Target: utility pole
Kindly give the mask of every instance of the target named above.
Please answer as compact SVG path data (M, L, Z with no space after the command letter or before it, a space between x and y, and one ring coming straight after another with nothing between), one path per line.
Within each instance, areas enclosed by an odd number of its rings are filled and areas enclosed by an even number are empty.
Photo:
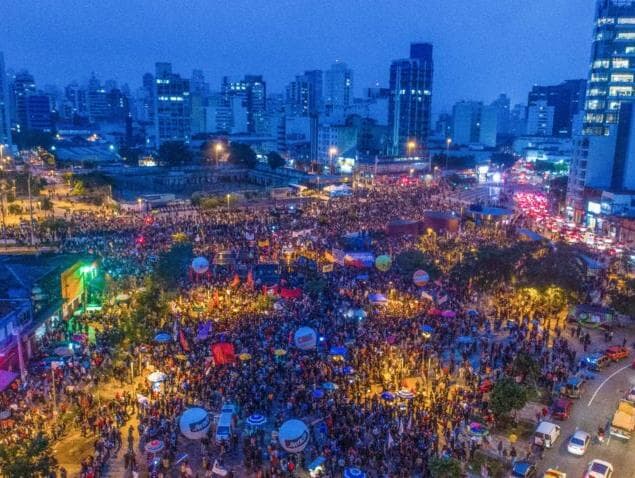
M29 203L30 219L30 244L32 248L34 245L34 231L33 226L34 228L33 215L33 209L31 189L31 175L30 170L27 174L27 183Z

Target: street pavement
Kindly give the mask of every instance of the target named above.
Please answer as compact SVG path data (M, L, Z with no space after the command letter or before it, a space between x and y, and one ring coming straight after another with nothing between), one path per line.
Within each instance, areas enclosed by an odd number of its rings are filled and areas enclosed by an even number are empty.
M614 464L614 478L635 478L635 439L627 441L608 436L608 426L619 401L635 383L635 369L630 367L633 357L614 364L588 382L581 398L575 401L571 416L566 422L554 422L561 426L561 435L554 448L545 451L544 458L538 466L541 473L551 467L567 473L567 477L577 478L583 476L588 462L594 459L601 459ZM584 456L578 457L567 452L567 443L570 437L577 429L581 429L594 436L594 442ZM596 443L597 432L600 425L607 430L607 438L603 444Z

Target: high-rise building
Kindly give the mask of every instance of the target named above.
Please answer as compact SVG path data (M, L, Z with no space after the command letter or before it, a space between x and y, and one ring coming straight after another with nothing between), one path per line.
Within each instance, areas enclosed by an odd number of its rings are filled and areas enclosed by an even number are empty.
M546 100L539 100L527 107L526 134L532 136L553 136L554 126L555 110L555 106L550 106Z
M509 134L516 137L521 136L526 134L526 129L527 125L526 123L527 109L526 105L522 104L517 104L510 110Z
M232 81L227 77L223 77L221 87L221 91L222 107L229 108L232 112L232 122L230 130L237 132L245 132L253 134L259 134L267 132L266 113L266 83L261 75L246 75L242 80Z
M500 94L498 98L492 102L492 106L496 107L497 111L497 133L500 135L506 135L510 134L510 116L511 112L510 105L510 101L509 97L505 94Z
M491 104L493 105L483 106L480 117L479 139L479 143L490 148L496 147L497 143L499 112L497 105Z
M245 105L247 112L247 131L250 133L263 133L267 131L266 118L266 100L267 96L266 83L261 75L245 75L244 82L246 86L245 97Z
M294 81L288 84L286 88L286 96L285 107L286 113L290 115L303 116L316 115L321 111L323 102L322 91L322 70L311 70L295 77Z
M98 122L108 119L110 115L110 109L106 87L102 85L99 79L98 79L93 72L88 82L87 97L87 101L89 120L92 122Z
M154 105L155 133L156 137L155 142L158 148L164 141L180 141L189 142L191 135L191 116L190 93L190 84L189 80L182 78L179 74L173 73L171 63L157 62L155 68Z
M597 0L590 69L585 106L585 112L582 135L577 140L570 171L567 195L568 212L577 220L582 220L587 212L585 201L586 191L591 189L616 191L635 190L635 151L628 145L634 141L631 103L635 102L635 0Z
M13 126L17 132L19 132L27 127L27 119L26 98L31 94L36 94L36 86L34 78L28 71L22 70L15 75L12 84L12 112L13 116L12 120Z
M52 127L51 104L49 95L35 93L37 94L29 94L25 99L26 122L24 127L28 130L51 131Z
M410 58L393 61L390 68L390 88L391 92L388 121L390 138L392 145L392 153L396 155L409 153L407 152L409 142L414 141L419 149L425 146L427 142L431 123L431 112L433 69L433 45L428 43L416 43L410 45Z
M480 142L481 114L483 107L482 102L468 101L462 101L455 104L453 108L453 133L452 140L454 144L461 145L467 145Z
M12 144L10 117L8 87L4 61L4 57L2 52L0 52L0 144Z
M544 101L548 107L553 107L553 119L552 130L543 135L548 136L553 136L570 137L572 130L572 120L575 115L583 109L587 82L583 79L569 80L557 85L547 86L534 86L528 96L528 109Z
M351 104L353 96L353 71L349 69L346 63L338 61L332 65L330 69L324 72L324 102L327 109L332 111L345 108Z

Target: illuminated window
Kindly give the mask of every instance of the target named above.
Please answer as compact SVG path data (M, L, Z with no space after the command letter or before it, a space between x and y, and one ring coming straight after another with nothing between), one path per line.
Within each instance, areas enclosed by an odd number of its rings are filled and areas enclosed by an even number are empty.
M600 26L607 24L613 24L615 23L615 19L614 18L606 17L602 17L597 20L597 25Z
M621 102L617 101L613 101L609 102L609 110L619 110L619 108L621 104Z
M609 124L617 123L618 121L618 115L616 114L607 114L606 117L606 123L611 123Z
M628 54L630 54L635 53L635 47L633 46L627 46L625 49L625 53Z
M608 77L609 76L596 73L592 73L590 81L593 82L604 82L608 81Z
M603 108L604 104L602 101L596 100L591 100L587 102L586 107L587 110L598 110Z
M617 19L617 23L620 24L635 25L635 17L622 17Z
M608 60L595 60L593 64L593 68L609 68L610 64L610 61Z
M624 86L626 87L610 87L609 94L609 95L613 97L618 96L618 97L623 96L632 96L632 94L633 88L629 86Z
M585 121L591 123L602 123L604 120L604 115L601 114L587 113L585 117Z
M621 40L631 40L635 39L635 32L620 32L619 34L618 32L616 39Z
M588 93L589 98L590 97L601 96L605 96L607 92L606 91L605 89L597 88L591 88Z
M611 76L611 82L625 83L629 82L633 82L633 74L614 74L612 75Z
M629 68L629 60L627 59L626 59L617 58L613 59L613 68Z

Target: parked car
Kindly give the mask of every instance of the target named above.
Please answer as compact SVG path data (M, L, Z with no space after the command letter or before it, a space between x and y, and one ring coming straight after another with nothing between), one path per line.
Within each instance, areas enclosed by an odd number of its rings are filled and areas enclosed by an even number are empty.
M597 352L589 355L584 358L584 364L589 370L597 372L606 367L610 364L611 360L608 356L601 352Z
M584 478L611 478L613 475L613 467L611 463L601 460L595 459L589 463Z
M535 445L543 446L546 448L551 448L554 444L557 439L560 435L560 426L559 426L547 421L543 421L539 423L539 424L534 434L533 440Z
M568 452L574 455L581 456L585 454L591 442L591 436L586 432L582 430L577 430L570 438L566 448Z
M630 355L630 351L624 347L615 345L610 347L606 349L605 354L611 360L615 362L626 358Z
M537 478L537 470L534 464L526 461L518 461L513 464L512 470L512 477L525 478Z
M552 407L552 417L559 420L566 420L569 418L571 410L573 406L573 402L568 399L560 398L562 399L556 399Z
M562 390L562 394L569 398L580 398L584 388L585 380L581 377L573 376L569 377Z

